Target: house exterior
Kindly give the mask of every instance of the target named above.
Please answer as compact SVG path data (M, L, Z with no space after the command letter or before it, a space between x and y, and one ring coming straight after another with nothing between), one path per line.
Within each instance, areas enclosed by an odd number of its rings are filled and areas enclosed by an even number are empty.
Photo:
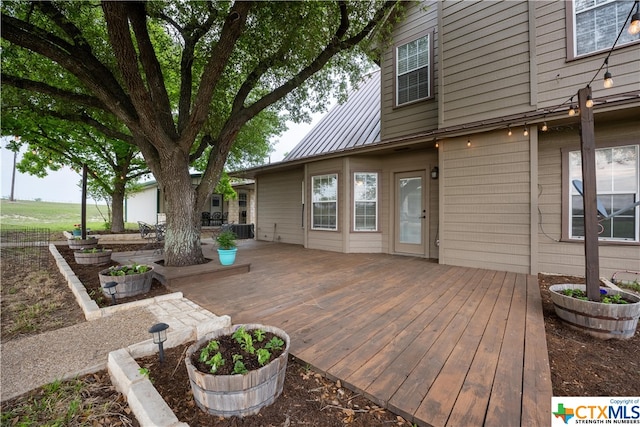
M233 182L232 185L238 196L235 200L224 200L222 194L211 194L206 203L207 208L203 211L212 215L218 213L230 223L241 224L252 224L255 220L255 195L253 182L249 181ZM162 190L156 181L150 181L143 184L141 190L127 197L125 201L125 222L136 222L140 221L152 224L166 221L165 197ZM197 185L201 178L201 174L191 174L193 185Z
M598 189L599 197L610 212L640 200L640 36L624 33L612 51L611 47L634 3L630 1L457 1L412 3L403 21L394 29L392 45L382 54L379 71L367 77L346 103L333 108L282 162L242 171L238 175L256 180L256 238L339 252L379 252L437 259L443 264L534 274L541 272L584 275L584 258L582 201L570 180L580 178L580 113L570 116L569 109L578 102L577 91L589 84L593 90ZM640 207L601 223L600 272L607 277L620 270L640 271ZM611 72L616 85L603 88L604 72Z

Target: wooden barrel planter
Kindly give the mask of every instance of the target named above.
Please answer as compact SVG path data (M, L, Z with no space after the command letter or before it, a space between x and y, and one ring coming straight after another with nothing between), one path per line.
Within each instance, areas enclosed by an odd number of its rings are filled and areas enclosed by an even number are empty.
M285 342L285 347L282 354L264 366L256 370L252 370L245 374L225 375L216 375L199 371L191 361L191 357L197 350L210 341L226 335L230 335L241 325L237 325L212 332L189 347L185 360L191 386L195 401L199 408L210 414L225 417L243 417L257 414L260 409L273 403L283 390L290 344L290 338L285 332L278 328L256 324L248 324L244 327L248 330L258 329L275 334Z
M586 291L586 285L570 284L550 285L550 292L556 314L566 323L573 328L581 330L595 337L603 339L628 339L634 336L640 314L640 298L627 292L606 288L606 292L611 295L620 295L631 303L625 304L608 304L582 300L562 294L564 289L578 289Z
M98 238L92 238L83 239L77 238L79 239L68 239L68 245L70 249L78 250L82 249L86 249L95 248L98 244Z
M104 297L110 298L110 293L103 287L110 282L116 282L116 294L117 298L124 298L149 292L151 288L154 273L152 267L149 267L149 270L143 273L120 275L109 275L111 269L106 269L99 272L99 277Z
M109 263L111 260L112 250L108 249L98 249L94 252L74 251L74 256L76 263L86 265L90 264L95 265L101 265Z

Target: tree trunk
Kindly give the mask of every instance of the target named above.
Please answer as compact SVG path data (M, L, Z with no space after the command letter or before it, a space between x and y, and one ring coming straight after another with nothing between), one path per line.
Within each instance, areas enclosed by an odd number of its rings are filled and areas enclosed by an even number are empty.
M201 225L199 212L196 212L195 190L191 183L188 165L186 160L174 161L169 168L163 167L162 175L159 180L162 185L166 199L166 218L167 228L165 236L165 243L164 260L166 266L184 266L201 264L206 262L202 252L200 236ZM175 164L181 161L185 164Z
M124 231L124 202L125 192L124 188L125 186L124 181L120 180L116 180L116 182L112 196L111 228L111 232L115 233L119 233Z

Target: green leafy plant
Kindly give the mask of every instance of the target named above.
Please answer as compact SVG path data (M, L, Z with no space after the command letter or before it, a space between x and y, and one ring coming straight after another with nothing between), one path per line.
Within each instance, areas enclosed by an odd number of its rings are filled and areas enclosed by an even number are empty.
M141 265L135 263L131 265L115 266L110 267L104 275L115 276L121 276L137 274L141 274L150 271L151 267L147 265Z
M255 349L253 345L253 340L251 335L245 331L244 326L239 328L232 334L232 338L237 342L238 342L243 350L250 354L255 354Z
M261 348L256 351L257 358L260 365L263 366L270 360L271 354L266 348Z
M265 336L265 332L260 329L256 329L254 332L254 336L255 338L258 342L262 342L264 340Z
M237 236L230 230L225 230L216 237L216 241L219 248L225 250L232 249L236 247L236 240Z
M284 345L285 344L283 340L277 337L273 337L265 346L265 348L274 351L278 351L282 349Z
M220 367L224 365L225 361L219 351L219 342L215 340L212 340L201 350L199 360L210 366L210 372L215 373Z
M153 382L153 380L150 375L150 370L147 368L139 368L138 371L141 375L148 379L152 384Z
M234 367L233 372L236 374L245 374L249 371L248 370L245 366L242 360L243 356L238 354L234 354L233 357Z
M629 304L620 294L608 294L607 290L603 289L600 289L601 299L600 303L609 304ZM588 298L584 290L578 289L564 289L562 292L563 295L582 300L588 301Z

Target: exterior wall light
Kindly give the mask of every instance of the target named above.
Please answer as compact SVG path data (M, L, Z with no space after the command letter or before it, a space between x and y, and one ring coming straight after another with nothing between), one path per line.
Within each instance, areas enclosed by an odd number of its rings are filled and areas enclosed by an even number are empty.
M438 178L439 169L438 166L436 166L431 169L431 178L435 180L435 179L439 179Z

